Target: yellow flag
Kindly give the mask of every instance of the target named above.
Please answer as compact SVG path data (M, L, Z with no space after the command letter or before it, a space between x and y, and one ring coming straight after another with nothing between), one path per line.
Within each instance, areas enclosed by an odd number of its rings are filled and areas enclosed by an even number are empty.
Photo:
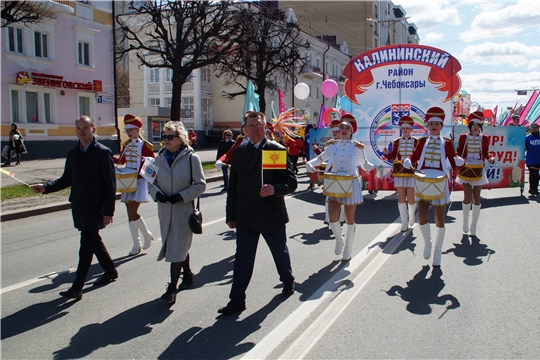
M278 170L287 168L287 154L286 150L263 150L262 165L263 170Z

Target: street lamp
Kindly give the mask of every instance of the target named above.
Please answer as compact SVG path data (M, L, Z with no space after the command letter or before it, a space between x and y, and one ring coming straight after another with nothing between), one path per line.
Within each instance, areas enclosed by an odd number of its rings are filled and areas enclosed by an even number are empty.
M369 18L365 19L368 21L371 21L377 23L388 23L388 34L387 38L386 45L391 45L390 34L390 24L392 25L403 20L410 18L410 16L408 17L401 18L397 19L381 20L380 21L375 19Z

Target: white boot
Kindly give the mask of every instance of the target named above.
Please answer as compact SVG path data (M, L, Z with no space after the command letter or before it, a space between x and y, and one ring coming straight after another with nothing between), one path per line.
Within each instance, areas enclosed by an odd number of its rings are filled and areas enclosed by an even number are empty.
M411 227L414 226L415 222L416 203L412 204L408 204L409 223L410 228Z
M401 221L402 226L401 227L401 232L403 232L407 231L408 227L407 216L407 203L398 203L398 207Z
M422 224L424 225L419 224L419 227L425 242L424 253L423 255L426 260L430 258L431 256L431 251L432 245L430 231L430 224L429 222L425 224Z
M356 224L346 224L345 227L346 227L345 244L342 260L345 261L349 261L351 258L353 242L354 242Z
M135 221L135 222L137 226L144 238L143 250L150 248L152 240L153 240L153 234L149 231L145 222L143 218L141 216L139 219Z
M337 255L341 254L343 247L343 239L341 233L341 225L339 221L335 222L330 222L329 225L335 237L336 242L335 245L335 254Z
M469 213L471 208L471 204L470 203L468 204L462 203L463 223L463 231L466 235L469 231Z
M325 201L325 218L324 223L328 225L329 224L329 220L328 205L328 201Z
M133 242L133 246L130 252L129 251L129 256L133 256L139 254L141 250L141 244L140 242L138 229L137 225L135 221L129 221L128 224L132 238Z
M445 228L443 227L436 227L435 241L435 245L433 262L433 266L440 266L441 263L442 249L443 244L445 235Z
M339 221L340 223L344 223L345 221L345 217L344 212L345 214L345 209L343 204L341 204L340 210Z
M472 218L470 231L470 235L472 236L476 236L476 231L479 215L481 207L481 203L480 205L474 205L473 203L472 210Z

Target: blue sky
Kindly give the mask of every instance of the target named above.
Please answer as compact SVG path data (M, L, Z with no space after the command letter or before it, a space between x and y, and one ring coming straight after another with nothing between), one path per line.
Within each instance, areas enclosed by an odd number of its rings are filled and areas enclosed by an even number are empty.
M516 103L525 104L529 98L533 89L540 89L540 0L516 1L487 1L469 0L459 1L437 0L393 0L394 5L401 5L410 17L408 21L417 26L421 44L435 47L447 51L461 62L462 69L459 74L462 80L462 89L471 94L471 102L477 102L486 109L494 109L498 104L499 112L509 106L513 107ZM517 96L515 90L529 90L527 96Z

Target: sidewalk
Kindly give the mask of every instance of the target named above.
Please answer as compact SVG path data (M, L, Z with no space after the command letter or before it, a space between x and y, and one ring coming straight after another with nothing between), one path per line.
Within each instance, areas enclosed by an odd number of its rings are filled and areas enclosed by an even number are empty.
M29 184L40 183L56 179L62 175L65 163L65 158L51 159L44 159L24 161L24 155L21 161L21 165L6 167L2 168L13 173L15 177ZM26 199L30 201L20 202L20 205L15 204L10 200L9 211L4 211L4 206L6 202L2 202L1 221L6 221L70 208L70 204L67 200L67 196L62 196L61 202L53 197L40 196L36 203L32 204L34 198ZM215 162L217 149L200 149L195 152L200 158L202 162ZM206 181L210 182L223 180L221 170L213 168L210 170L205 171ZM5 174L1 174L1 187L21 184L21 183ZM117 194L118 200L121 194Z

